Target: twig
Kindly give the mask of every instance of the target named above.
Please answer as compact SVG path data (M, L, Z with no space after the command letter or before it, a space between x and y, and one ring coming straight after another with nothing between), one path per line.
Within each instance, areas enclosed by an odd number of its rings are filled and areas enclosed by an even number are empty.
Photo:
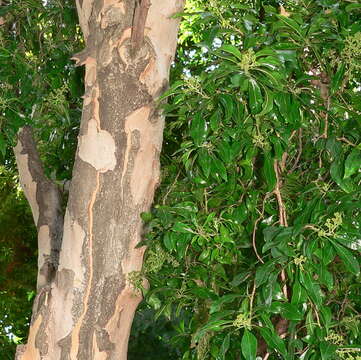
M151 5L150 0L136 0L136 2L133 19L132 25L131 40L131 44L133 55L139 50L143 42L146 21L149 9Z
M264 263L264 262L262 258L260 256L257 250L256 243L256 236L257 226L259 222L264 216L265 203L266 199L271 195L267 193L263 200L262 207L262 209L260 215L256 220L253 228L252 239L252 245L257 258L263 265Z
M284 284L283 288L282 289L284 295L287 300L288 298L288 291L286 281L287 281L287 277L284 269L283 268L280 274L281 280Z
M349 141L347 138L343 137L341 137L337 138L338 141L342 141L353 147L356 147L357 145Z
M299 139L298 153L295 161L291 170L288 172L289 174L293 172L297 167L297 166L302 154L302 128L300 128L298 132L298 141Z
M280 190L281 186L280 173L278 164L278 160L274 159L274 169L276 176L276 184L275 188L273 192L276 196L279 208L279 217L280 225L283 226L287 227L288 225L286 213L285 208L281 194Z
M181 170L179 170L176 176L174 181L173 182L170 186L163 198L163 202L162 200L163 205L165 205L166 200L171 191L176 183L180 174Z
M253 287L250 300L250 315L252 318L253 308L254 298L256 290L256 285L254 280L254 282Z

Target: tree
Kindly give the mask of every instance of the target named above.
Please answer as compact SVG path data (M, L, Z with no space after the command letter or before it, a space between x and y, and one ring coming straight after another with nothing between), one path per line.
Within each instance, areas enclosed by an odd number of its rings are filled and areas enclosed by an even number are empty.
M182 9L182 1L173 1L165 3L144 1L97 1L89 2L77 1L79 19L85 39L85 49L74 57L79 65L85 65L85 94L79 140L66 210L63 218L59 187L46 177L29 125L20 127L15 153L22 186L29 202L38 232L38 292L35 299L28 343L17 349L17 359L55 359L66 358L90 359L111 358L126 359L128 338L134 312L142 296L134 286L133 274L141 269L144 247L137 247L142 237L141 213L149 210L159 175L159 156L162 140L163 116L155 107L155 101L167 86L168 73L175 51L178 20L171 17Z

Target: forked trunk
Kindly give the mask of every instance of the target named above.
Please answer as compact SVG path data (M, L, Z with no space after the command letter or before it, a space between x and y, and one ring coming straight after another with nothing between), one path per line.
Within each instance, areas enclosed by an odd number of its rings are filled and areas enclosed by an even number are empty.
M28 129L20 130L18 145L15 149L22 184L33 210L39 233L39 264L38 293L35 301L28 343L17 350L18 360L60 360L126 359L129 334L134 314L141 297L129 280L129 274L141 270L144 247L136 248L142 236L141 213L149 210L159 178L159 154L161 149L164 120L155 105L155 99L167 88L169 69L175 52L178 23L172 16L182 10L183 0L152 1L142 0L77 0L78 13L86 44L85 51L74 56L78 63L86 66L84 104L75 163L63 228L63 237L59 256L56 248L56 229L62 220L52 221L59 204L56 193L47 200L42 170L33 172L34 163L39 161L33 150Z

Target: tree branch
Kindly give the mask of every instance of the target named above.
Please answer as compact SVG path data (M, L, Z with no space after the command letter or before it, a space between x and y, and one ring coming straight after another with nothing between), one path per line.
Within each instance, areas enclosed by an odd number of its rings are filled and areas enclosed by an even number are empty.
M14 152L19 172L20 182L31 208L34 220L38 233L38 276L37 287L39 289L50 283L57 269L61 244L63 224L63 218L61 206L61 197L57 186L45 176L41 161L32 135L31 127L25 126L18 131L18 143L14 148Z
M132 51L135 55L140 48L143 42L146 21L151 4L150 0L136 0L136 2L132 26L131 41Z

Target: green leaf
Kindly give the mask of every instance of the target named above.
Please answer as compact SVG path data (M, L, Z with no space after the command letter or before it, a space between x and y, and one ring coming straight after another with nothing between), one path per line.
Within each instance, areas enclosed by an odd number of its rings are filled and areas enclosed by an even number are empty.
M201 113L196 113L193 118L191 122L190 129L190 134L196 146L200 146L206 139L207 135L207 124L204 118Z
M148 223L152 220L153 216L151 212L142 212L140 215L142 220L143 220L144 223Z
M348 233L336 235L338 236L334 239L336 240L342 245L352 250L355 250L361 252L361 235L358 233L353 234L352 232L348 232Z
M292 290L292 294L291 303L294 304L298 305L299 304L303 304L307 299L307 294L304 289L301 285L298 279L296 279L293 285Z
M215 175L219 175L223 180L227 181L227 171L222 161L215 157L212 157L212 165L211 167L212 171Z
M221 298L217 300L212 302L210 309L210 314L214 313L219 311L222 305L226 303L230 303L239 298L243 295L240 294L228 294L221 297Z
M258 288L260 286L267 282L268 278L269 278L270 274L274 268L275 265L273 261L262 265L259 265L257 268L255 278L255 283Z
M319 307L321 306L322 302L322 295L321 290L319 286L311 276L310 272L304 271L300 271L300 281L302 285L303 285L312 301Z
M337 346L331 343L324 341L323 340L320 344L321 359L324 360L333 359L337 348Z
M242 54L237 47L233 46L234 45L225 44L220 47L219 50L230 53L231 54L235 56L238 60L242 60Z
M256 356L257 348L257 338L250 332L246 328L242 337L241 344L242 353L246 360L255 360Z
M257 66L265 66L271 70L272 70L276 71L278 68L282 66L282 64L278 58L274 56L268 56L257 60Z
M344 179L348 178L359 171L361 167L361 152L358 148L354 148L351 152L347 157L345 162Z
M217 131L218 130L221 123L221 121L222 111L219 109L217 109L212 115L210 118L210 127L213 131Z
M209 177L211 170L212 158L211 156L206 149L202 148L200 148L198 152L198 161L205 176L207 178Z
M229 325L232 321L228 320L213 320L215 321L210 321L206 324L200 329L196 332L194 336L194 340L197 341L207 332L217 332L222 330L226 327L225 326Z
M163 238L163 242L166 248L171 251L172 249L173 251L176 247L177 239L173 237L171 232L166 232Z
M270 112L273 108L273 102L274 96L272 92L266 88L265 89L265 100L263 105L262 110L257 116L263 116Z
M202 299L213 299L215 298L215 294L212 291L207 288L203 287L195 287L190 290L190 292L193 294Z
M353 3L354 4L350 4L345 7L345 10L348 12L350 12L354 10L361 9L361 4Z
M289 123L293 123L295 121L292 117L290 109L291 109L291 102L290 95L287 93L277 93L274 100L282 116L288 124Z
M360 271L360 267L358 261L351 251L347 249L343 246L338 243L337 242L330 239L330 241L334 247L336 251L336 252L340 257L349 271L356 275L359 275Z
M321 263L318 267L317 265L317 271L318 269L320 283L325 285L330 290L328 291L332 291L334 283L333 282L333 277L331 273L327 270L327 267L322 264Z
M346 67L344 63L340 63L338 67L338 69L334 76L332 77L331 88L331 93L333 94L337 92L340 89L342 82L343 81Z
M147 299L147 303L151 306L156 310L160 308L161 306L161 301L154 293Z
M5 15L15 7L14 5L3 5L0 9L0 16L4 16Z
M1 153L3 157L5 157L6 151L6 142L2 134L0 132L0 153Z
M249 92L249 103L250 109L252 114L257 114L261 111L263 100L261 90L259 86L256 81L253 78L249 80L248 94Z
M298 309L296 305L289 303L281 303L281 316L286 319L294 321L300 321L303 319L303 315Z
M219 100L223 107L225 112L225 117L221 120L224 122L228 122L231 118L233 114L234 110L234 104L233 97L229 94L222 94L220 95L219 96Z
M300 36L302 36L302 31L299 25L296 21L292 19L281 15L277 15L277 16L281 21L282 22L295 33Z
M331 177L341 189L347 193L354 191L354 187L352 183L353 182L347 181L351 179L343 179L344 169L343 170L344 166L342 159L338 159L332 163L330 169L330 173Z
M271 331L269 328L265 328L261 327L259 330L261 334L261 335L266 342L269 347L273 350L277 350L278 351L285 357L287 356L287 352L285 344L283 340L276 334L274 330Z
M158 98L158 101L164 100L166 98L170 96L181 92L181 90L175 91L178 89L184 84L184 82L179 80L179 81L174 82L174 84Z
M187 224L181 222L177 222L173 225L172 229L173 231L183 233L193 233L193 231L191 227Z
M230 333L228 333L225 337L222 343L219 353L217 357L217 360L225 360L225 356L229 348L230 344Z
M276 175L274 169L274 160L267 152L264 157L263 173L267 184L267 191L273 191L276 185L276 180L277 182Z

